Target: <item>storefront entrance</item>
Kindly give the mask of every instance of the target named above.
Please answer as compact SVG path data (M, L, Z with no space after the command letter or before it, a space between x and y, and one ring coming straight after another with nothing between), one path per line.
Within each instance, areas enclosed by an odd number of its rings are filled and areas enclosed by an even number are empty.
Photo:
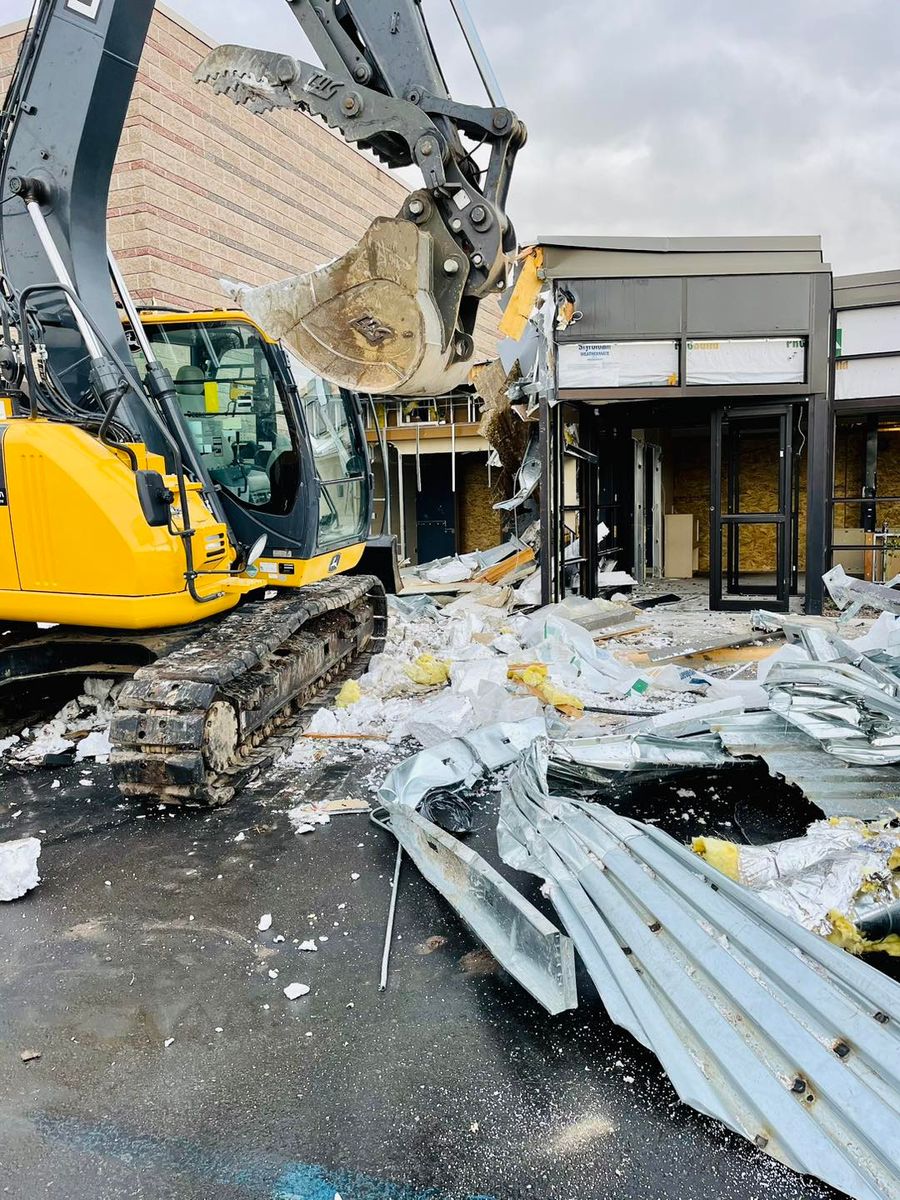
M790 596L797 588L797 486L794 451L794 406L787 405L716 408L711 415L710 511L710 609L743 611L761 606L787 612Z

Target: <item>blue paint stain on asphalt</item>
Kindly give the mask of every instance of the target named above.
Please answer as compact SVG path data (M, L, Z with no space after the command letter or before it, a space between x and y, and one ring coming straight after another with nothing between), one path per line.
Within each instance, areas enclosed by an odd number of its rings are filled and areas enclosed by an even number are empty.
M41 1114L34 1117L34 1125L42 1135L64 1143L82 1153L98 1155L128 1163L138 1172L142 1170L191 1174L213 1183L241 1187L253 1195L271 1200L334 1200L337 1194L344 1200L446 1200L446 1194L438 1189L422 1189L349 1171L302 1163L285 1163L271 1155L243 1153L235 1155L201 1146L184 1138L165 1139L132 1132L110 1124L92 1125L73 1118ZM464 1200L495 1200L488 1196L477 1195Z
M443 1200L443 1194L431 1188L424 1191L404 1185L393 1183L346 1171L328 1170L315 1166L296 1164L287 1169L276 1184L272 1196L272 1200L334 1200L337 1194L344 1200ZM467 1200L493 1200L489 1197L471 1196Z

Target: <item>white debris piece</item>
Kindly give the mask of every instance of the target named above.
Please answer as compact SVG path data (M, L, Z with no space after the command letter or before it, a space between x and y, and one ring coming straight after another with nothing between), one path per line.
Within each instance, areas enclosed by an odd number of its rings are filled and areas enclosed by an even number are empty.
M311 938L300 943L298 947L300 951L308 951L317 952L318 948L317 943Z
M768 708L768 695L759 683L752 680L727 679L711 681L706 693L708 699L714 700L738 697L743 703L747 710Z
M900 641L900 620L896 615L886 611L882 611L870 627L866 634L858 638L850 640L848 644L860 652L868 652L896 646Z
M76 748L76 761L82 761L90 758L99 763L107 763L112 749L109 733L109 726L102 730L95 730L79 741Z
M472 578L475 569L459 559L434 568L426 572L425 577L430 582L449 584L466 581Z
M40 881L37 864L41 851L41 841L37 838L29 837L0 843L0 901L11 901L19 898L38 885Z
M539 605L541 601L541 573L537 571L527 578L517 589L517 602L524 606L528 606Z
M17 745L19 741L19 737L17 734L13 734L7 737L0 738L0 757L4 757L8 751Z
M51 757L71 753L74 747L76 760L83 761L89 759L106 762L110 753L109 729L115 709L117 696L123 685L115 680L91 677L85 680L82 693L68 703L49 721L36 730L23 730L14 747L10 747L13 761L25 765L40 765ZM4 738L4 743L0 744L0 753L8 740Z
M168 1048L174 1043L175 1039L174 1037L170 1037L164 1040L164 1048Z
M297 833L305 833L312 832L316 826L329 824L331 819L328 813L317 812L309 805L300 805L288 811L287 816Z
M283 991L287 999L292 1001L308 994L310 991L310 986L296 981L286 986Z
M257 927L258 931L265 932L271 927L273 918L271 913L264 913L259 920Z
M14 761L30 765L40 765L48 758L67 753L73 749L74 742L63 736L64 727L60 722L58 726L55 720L38 729L32 740L22 743L13 754Z
M405 735L414 738L426 749L450 738L461 736L475 728L477 723L471 704L465 697L445 691L424 702L419 703L404 724Z

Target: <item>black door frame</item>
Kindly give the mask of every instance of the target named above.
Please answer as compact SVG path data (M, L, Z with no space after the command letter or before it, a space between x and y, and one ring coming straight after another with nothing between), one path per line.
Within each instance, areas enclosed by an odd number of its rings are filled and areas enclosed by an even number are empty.
M796 589L795 530L796 525L793 438L794 404L752 406L738 405L716 407L711 414L710 518L710 609L716 611L747 611L760 605L761 601L776 611L788 611L791 592ZM733 428L743 421L758 420L765 417L778 420L778 448L780 457L778 475L778 510L773 512L741 513L736 439L727 437L729 426ZM776 583L774 587L763 586L747 589L740 587L739 527L752 524L774 525L776 532ZM723 530L727 531L727 563L723 564L722 543ZM722 513L722 492L723 474L727 490L726 512ZM723 565L728 577L723 579Z

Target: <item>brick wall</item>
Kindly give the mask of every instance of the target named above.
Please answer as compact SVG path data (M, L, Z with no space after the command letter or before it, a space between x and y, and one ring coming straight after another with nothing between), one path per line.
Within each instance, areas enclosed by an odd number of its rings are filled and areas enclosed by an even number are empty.
M312 117L290 111L258 116L192 81L192 73L213 43L159 7L152 20L120 146L109 201L109 240L137 301L193 308L216 307L226 303L217 281L223 275L256 285L306 271L349 249L376 215L398 212L407 190L403 184ZM495 355L497 307L491 303L479 316L477 343L480 355ZM0 87L5 89L21 36L21 25L0 38Z

